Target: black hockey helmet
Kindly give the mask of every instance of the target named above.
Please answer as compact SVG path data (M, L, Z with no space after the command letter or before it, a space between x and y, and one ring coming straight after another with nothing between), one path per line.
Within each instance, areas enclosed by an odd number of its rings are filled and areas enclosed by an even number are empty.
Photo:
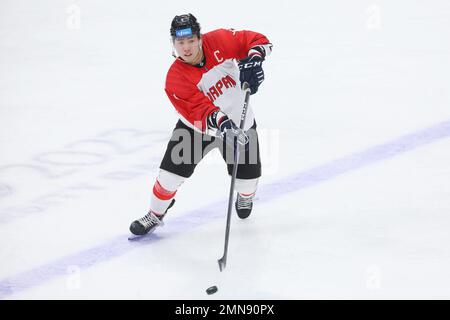
M190 13L189 14L185 14L174 17L171 24L170 32L172 39L186 37L190 37L196 34L200 39L200 25L195 17Z

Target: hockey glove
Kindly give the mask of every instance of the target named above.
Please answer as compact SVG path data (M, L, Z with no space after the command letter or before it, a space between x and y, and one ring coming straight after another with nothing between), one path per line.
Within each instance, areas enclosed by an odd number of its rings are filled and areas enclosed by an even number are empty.
M248 82L252 94L256 93L260 84L264 81L264 72L262 68L262 63L264 60L264 58L258 55L254 55L239 61L238 64L240 71L240 78L241 84Z
M223 139L228 145L234 148L235 142L237 139L237 143L243 146L247 145L249 141L249 137L245 133L243 130L236 126L236 124L226 115L220 111L214 111L209 117L208 122L209 126L213 127L218 129L219 137Z

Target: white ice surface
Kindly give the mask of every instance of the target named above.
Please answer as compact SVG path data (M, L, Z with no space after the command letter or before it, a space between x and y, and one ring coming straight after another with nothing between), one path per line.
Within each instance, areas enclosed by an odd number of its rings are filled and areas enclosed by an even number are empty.
M207 1L170 1L164 6L141 0L114 3L103 0L56 1L1 0L0 7L0 298L5 299L315 299L450 298L450 133L434 141L335 176L326 176L324 181L278 196L270 197L271 186L314 168L450 120L450 3L446 1L318 1L301 3L294 1L259 1L255 7L246 8L241 1L228 1L220 8ZM243 222L233 216L228 265L224 273L218 271L217 260L222 254L229 180L223 163L211 154L177 193L177 202L154 240L132 244L127 242L129 223L147 212L153 183L168 138L177 118L163 90L166 72L172 61L168 31L173 15L189 12L196 15L205 31L221 28L250 29L266 34L274 45L273 53L264 64L266 79L257 95L251 97L261 136L263 172L259 188L269 195L256 201L251 218ZM207 296L204 290L214 284L220 289L214 296ZM97 260L88 254L96 247Z

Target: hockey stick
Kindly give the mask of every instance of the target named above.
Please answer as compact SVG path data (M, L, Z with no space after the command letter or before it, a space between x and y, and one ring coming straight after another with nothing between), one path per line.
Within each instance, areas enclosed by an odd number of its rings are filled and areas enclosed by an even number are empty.
M236 141L235 143L234 162L231 181L229 197L228 206L227 219L225 236L224 251L222 258L218 260L220 272L224 270L226 266L228 247L230 228L231 217L233 197L234 196L235 182L237 173L239 154L239 149ZM247 112L250 95L251 92L249 88L249 84L246 82L244 82L242 87L245 92L245 98L242 112L241 114L240 129L243 130Z

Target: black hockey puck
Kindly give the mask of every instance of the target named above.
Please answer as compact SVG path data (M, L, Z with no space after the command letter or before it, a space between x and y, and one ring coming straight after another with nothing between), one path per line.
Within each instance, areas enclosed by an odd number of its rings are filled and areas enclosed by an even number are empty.
M218 290L217 286L213 286L209 287L206 291L207 294L210 295L216 293Z

